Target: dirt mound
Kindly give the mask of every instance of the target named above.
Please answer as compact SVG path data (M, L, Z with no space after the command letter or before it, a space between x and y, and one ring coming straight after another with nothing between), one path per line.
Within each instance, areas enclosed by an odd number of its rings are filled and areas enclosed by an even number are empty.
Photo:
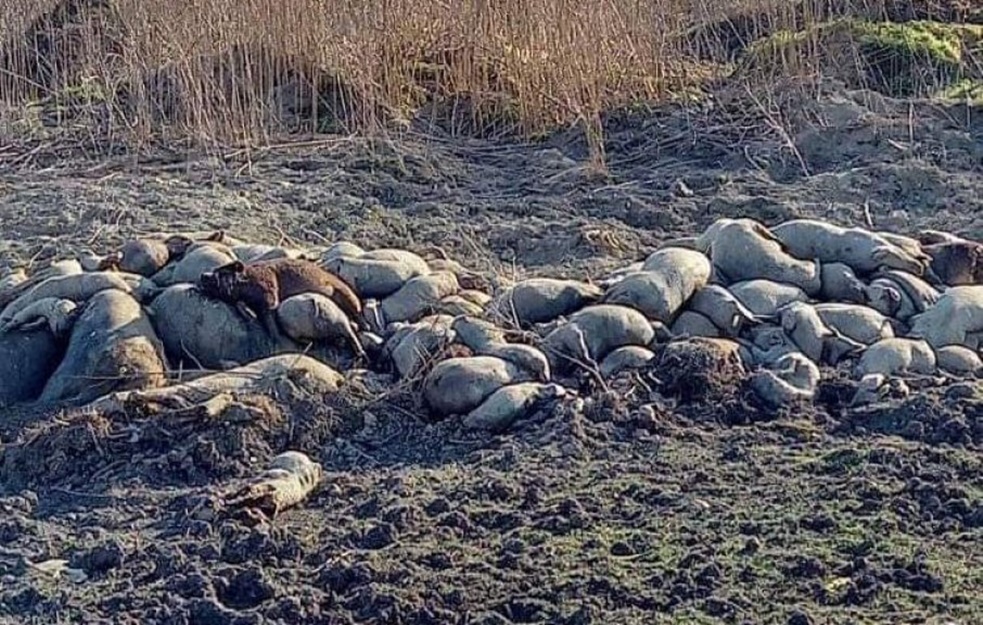
M169 124L192 124L202 105L227 109L233 114L248 118L252 112L263 111L255 123L278 125L290 131L308 128L320 133L346 132L370 115L384 116L384 111L371 109L365 94L315 63L299 56L280 54L262 45L233 45L225 49L186 61L194 70L168 63L151 69L134 84L123 85L116 96L123 105L136 114L149 113L152 120Z
M741 61L738 74L756 80L789 76L815 74L817 67L821 76L842 80L852 88L866 88L894 97L927 96L947 91L957 85L980 80L977 55L978 43L983 37L983 27L969 24L916 21L902 23L865 21L851 18L843 18L796 31L782 31L756 41L750 45Z
M299 386L281 385L289 390L274 397L267 393L218 394L198 404L171 406L166 402L146 400L137 396L123 403L122 411L77 411L33 425L22 432L19 441L4 447L0 472L9 488L32 488L55 483L74 488L135 479L155 485L201 485L254 473L256 464L290 448L315 453L328 441L363 427L357 389L347 389L324 397L312 396Z
M736 11L722 19L697 26L688 32L685 39L698 58L717 61L733 60L742 55L757 42L771 38L780 33L798 33L816 23L840 19L876 21L901 24L921 21L936 22L942 24L983 24L983 10L969 0L889 0L877 4L842 1L825 3L820 7L808 2L789 2L779 9L770 6L768 12L756 8Z
M93 75L96 67L103 68L108 59L118 58L126 31L118 13L115 0L59 0L54 6L38 15L27 25L22 35L0 43L0 66L8 70L0 78L5 88L0 89L0 93L26 94L30 100L58 92L64 97L81 101L105 98L108 94L86 93L87 79Z
M723 352L719 346L709 341L692 340L693 341L664 349L660 357L658 370L664 373L664 388L671 396L675 396L683 403L692 403L702 401L716 401L732 396L744 377L745 372L740 360L732 357L737 355Z
M973 382L954 385L944 389L934 388L919 389L906 399L900 401L888 402L844 415L840 425L833 431L857 435L874 433L898 436L911 440L937 445L956 445L973 447L983 445L983 385Z
M983 8L971 0L890 0L885 3L884 14L889 21L900 22L923 20L928 20L949 23L983 24Z

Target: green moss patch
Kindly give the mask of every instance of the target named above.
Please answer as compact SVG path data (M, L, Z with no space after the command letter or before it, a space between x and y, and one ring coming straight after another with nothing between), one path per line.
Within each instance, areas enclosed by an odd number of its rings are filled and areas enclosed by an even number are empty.
M945 99L962 100L969 101L973 103L979 103L983 102L983 79L964 78L957 81L943 89L938 94L939 97Z
M797 32L782 31L756 42L750 46L738 71L746 75L765 77L780 75L819 75L840 78L852 86L870 88L889 95L902 97L935 95L962 81L978 78L980 72L975 62L983 54L983 25L951 24L928 21L915 21L903 23L875 22L853 19L843 19L817 25Z

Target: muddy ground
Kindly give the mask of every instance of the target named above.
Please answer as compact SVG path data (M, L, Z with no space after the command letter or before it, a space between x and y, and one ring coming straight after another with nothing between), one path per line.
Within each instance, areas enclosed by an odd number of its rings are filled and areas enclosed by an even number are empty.
M850 382L829 378L816 405L766 415L735 394L680 403L644 390L658 370L589 394L586 404L559 403L508 434L467 435L455 423L429 424L398 401L314 403L293 412L258 402L239 419L218 423L176 415L122 422L91 415L6 415L0 428L0 622L9 623L656 623L975 623L983 612L983 391L973 383L919 388L913 396L859 414L843 408ZM345 238L367 247L438 245L464 264L509 275L596 276L643 256L660 240L695 232L721 216L749 216L771 223L798 216L812 216L906 232L930 226L983 240L983 110L892 100L834 89L769 111L746 107L669 108L610 121L607 177L585 169L586 148L573 131L531 146L409 135L382 145L341 138L306 146L192 162L157 157L89 160L39 144L33 151L0 151L0 261L42 259L87 247L100 251L141 230L224 228L241 238L274 243L284 239L316 244ZM210 516L210 489L260 469L274 454L288 447L303 449L325 465L328 479L312 499L265 526ZM37 569L54 558L85 574L83 582Z

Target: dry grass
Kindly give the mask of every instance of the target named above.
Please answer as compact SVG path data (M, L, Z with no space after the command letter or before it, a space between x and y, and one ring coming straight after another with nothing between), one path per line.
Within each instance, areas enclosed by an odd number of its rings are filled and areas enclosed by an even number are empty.
M599 153L602 111L690 94L703 80L720 74L736 39L816 23L841 14L882 14L912 0L559 0L123 0L0 0L0 142L27 135L47 136L67 128L131 145L166 138L208 145L265 141L282 133L405 127L410 120L452 132L537 134L558 126L579 124Z

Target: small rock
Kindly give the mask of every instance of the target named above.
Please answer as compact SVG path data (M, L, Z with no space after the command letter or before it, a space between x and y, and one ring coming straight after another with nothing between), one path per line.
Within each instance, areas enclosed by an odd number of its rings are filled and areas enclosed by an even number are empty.
M275 597L275 589L260 568L249 568L237 573L229 580L221 580L216 583L216 595L224 605L234 609L248 609L253 608Z
M589 625L595 621L592 615L592 611L589 605L583 605L566 619L566 625Z
M123 547L116 541L115 540L96 548L84 555L76 566L78 568L83 568L89 575L104 573L122 565L124 557Z
M361 539L359 546L364 549L373 550L381 549L388 546L396 541L396 529L392 524L384 523L374 527L365 533Z
M198 550L198 555L204 562L218 562L222 557L222 553L219 547L213 544L206 544Z
M815 621L806 613L800 610L795 610L790 614L788 621L788 625L814 625Z
M447 498L439 497L428 504L425 508L427 514L432 517L440 516L450 511L451 505Z
M630 545L621 541L613 543L610 549L610 553L614 556L619 557L625 557L635 555L635 550Z
M524 552L526 549L525 544L520 538L511 538L504 542L502 546L503 550L509 553L518 554Z

